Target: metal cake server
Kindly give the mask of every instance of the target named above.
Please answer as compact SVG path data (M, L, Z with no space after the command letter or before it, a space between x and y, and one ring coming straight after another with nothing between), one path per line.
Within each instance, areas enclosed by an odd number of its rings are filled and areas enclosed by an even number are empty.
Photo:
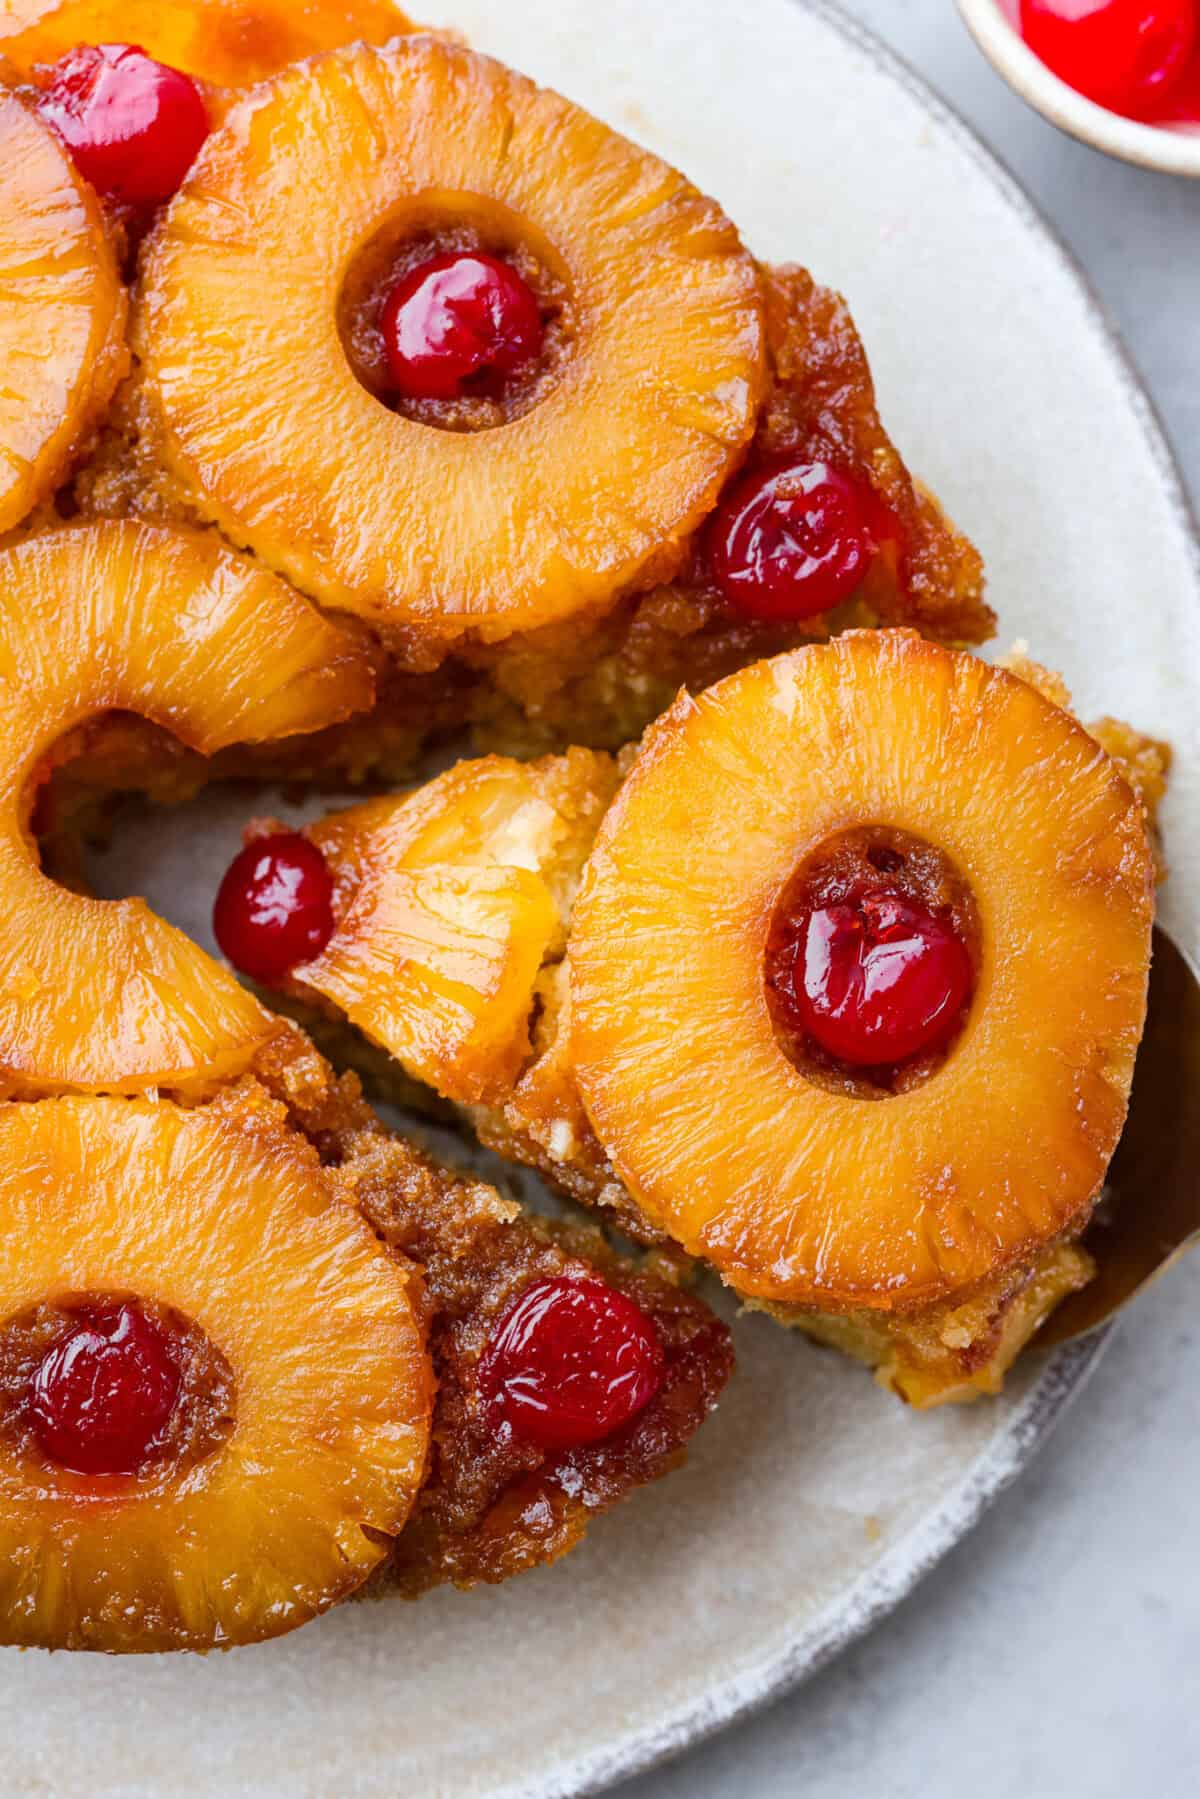
M1097 1278L1056 1310L1036 1339L1037 1348L1057 1346L1099 1328L1200 1240L1200 979L1183 953L1161 929L1155 928L1146 1031L1138 1054L1127 1124L1110 1168L1105 1194L1082 1241L1098 1265Z

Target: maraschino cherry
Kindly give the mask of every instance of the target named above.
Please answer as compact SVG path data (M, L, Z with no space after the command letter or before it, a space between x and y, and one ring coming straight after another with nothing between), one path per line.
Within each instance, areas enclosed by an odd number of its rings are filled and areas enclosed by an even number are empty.
M1020 0L1020 25L1028 45L1054 73L1083 95L1114 112L1135 117L1149 117L1160 111L1175 91L1197 47L1200 30L1196 0Z
M242 973L269 984L279 981L301 963L314 959L325 947L334 930L332 876L320 851L299 833L278 833L251 841L232 861L218 889L213 916L214 934L224 955Z
M542 351L543 328L537 299L527 282L509 263L484 252L440 253L413 268L397 282L385 301L380 321L387 366L394 392L408 399L455 399L470 391L490 392Z
M600 1280L560 1277L535 1281L523 1291L500 1319L481 1360L478 1379L493 1424L508 1427L516 1438L549 1451L590 1445L612 1435L644 1409L660 1390L663 1377L663 1352L653 1324L632 1301Z
M887 1067L944 1047L957 1028L974 984L971 959L950 918L907 896L876 890L858 898L805 911L788 921L771 954L766 976L787 1026L810 1037L827 1054L852 1067Z
M104 44L74 48L55 65L37 104L42 115L65 142L82 174L102 195L137 208L150 208L170 198L180 186L210 128L205 104L196 83L183 72L154 60L136 45Z
M826 611L848 598L864 577L876 548L866 499L857 486L825 462L785 462L763 469L737 482L717 508L707 530L708 556L714 577L728 604L738 613L763 621L799 621Z
M153 1455L172 1416L180 1388L180 1373L167 1332L135 1305L127 1303L79 1309L74 1327L45 1354L34 1373L29 1415L35 1437L47 1457L72 1472L87 1475L127 1475L137 1473Z

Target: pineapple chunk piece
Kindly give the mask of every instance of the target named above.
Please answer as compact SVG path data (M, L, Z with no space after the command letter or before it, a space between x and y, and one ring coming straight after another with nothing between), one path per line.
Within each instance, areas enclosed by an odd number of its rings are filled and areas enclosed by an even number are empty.
M409 1265L385 1250L303 1138L260 1112L250 1129L221 1101L206 1109L86 1096L0 1106L0 1321L0 1361L10 1373L13 1326L33 1305L82 1296L131 1296L175 1313L202 1332L233 1374L232 1426L198 1458L164 1456L129 1476L87 1477L50 1462L21 1420L21 1382L5 1381L0 1400L8 1410L0 1463L0 1642L118 1652L213 1648L286 1633L354 1590L381 1563L414 1504L426 1466L434 1383L424 1341L420 1282ZM179 1407L190 1402L186 1370Z
M42 872L29 830L30 797L53 764L58 741L97 714L131 711L165 729L204 756L232 743L260 742L322 727L371 702L373 677L366 653L279 581L202 534L108 521L34 534L0 552L0 980L0 1079L11 1092L37 1093L67 1089L130 1092L222 1079L242 1069L277 1023L223 968L139 900L99 901L60 887Z
M40 65L52 64L77 45L111 42L135 43L156 59L216 86L245 87L308 55L356 41L381 43L411 28L409 21L389 0L308 0L300 7L292 0L5 0L0 7L0 55L28 80Z
M17 94L0 86L0 408L0 534L21 522L56 486L98 422L128 364L125 340L126 297L94 194L78 175L64 146Z
M459 764L408 797L378 799L320 821L305 833L323 853L334 875L337 928L323 953L296 973L294 989L334 1005L373 1042L395 1056L407 1073L451 1099L474 1104L507 1092L530 1054L530 1023L539 972L548 961L561 957L574 890L601 816L616 787L616 765L605 755L576 749L563 757L526 765L496 756Z
M676 172L558 96L461 46L417 35L380 49L340 51L293 68L266 84L209 139L147 252L136 334L157 450L188 503L324 604L415 632L428 648L472 632L487 641L611 602L622 589L677 557L752 435L764 381L762 302L757 272L727 218ZM450 224L473 231L491 249L527 246L564 290L565 351L528 408L496 429L440 430L388 408L353 373L339 327L339 300L362 252L383 234ZM314 191L334 197L314 210Z
M857 632L747 668L694 699L686 694L657 726L601 829L575 910L569 943L574 1067L593 1128L645 1215L747 1296L834 1312L866 1309L900 1316L976 1286L1084 1224L1121 1131L1144 1018L1154 900L1154 863L1142 804L1115 763L1070 715L1009 673L899 631ZM764 953L776 901L806 852L849 826L866 824L902 831L941 850L969 885L980 922L980 966L966 1025L941 1066L920 1083L875 1101L813 1082L784 1054L773 1030L764 984Z

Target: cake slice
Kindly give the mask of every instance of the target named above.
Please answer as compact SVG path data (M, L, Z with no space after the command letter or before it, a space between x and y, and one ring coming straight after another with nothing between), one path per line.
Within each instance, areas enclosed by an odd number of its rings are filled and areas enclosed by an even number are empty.
M285 1105L290 1123L316 1145L346 1198L356 1205L384 1243L421 1271L428 1301L429 1341L437 1387L430 1462L411 1517L375 1578L412 1596L446 1580L462 1587L494 1581L559 1558L579 1541L591 1521L635 1489L680 1465L693 1435L714 1407L734 1365L730 1333L699 1296L688 1290L686 1264L673 1254L618 1255L594 1226L554 1222L532 1215L482 1181L450 1175L382 1125L363 1099L355 1075L337 1076L301 1032L288 1028L260 1052L244 1103L257 1108L266 1094ZM550 1285L600 1287L600 1315L588 1319L588 1338L598 1359L624 1357L620 1332L631 1325L637 1348L647 1332L658 1348L646 1385L623 1398L627 1369L615 1368L616 1410L598 1418L622 1421L579 1442L579 1398L559 1397L569 1416L529 1433L529 1416L508 1421L488 1399L485 1353L514 1305L533 1290L544 1305ZM518 1365L510 1375L514 1386L531 1385L534 1376ZM595 1398L592 1384L575 1373L584 1406ZM530 1403L553 1410L549 1384ZM526 1327L526 1342L537 1342L536 1327Z
M484 758L393 802L373 802L306 828L327 861L334 909L326 945L286 983L345 1055L344 1019L357 1023L375 1047L364 1066L410 1094L414 1082L458 1102L486 1144L531 1167L647 1244L670 1240L713 1265L744 1300L868 1360L892 1388L917 1405L989 1392L1055 1304L1090 1276L1079 1242L1121 1129L1144 1011L1155 864L1152 822L1169 759L1165 747L1107 721L1091 736L1067 713L1062 685L1022 658L1012 674L899 632L857 633L750 668L696 700L685 694L648 737L588 847L620 769L591 751L527 766ZM457 895L456 905L413 905L413 895ZM505 982L520 966L526 1006ZM871 995L882 980L900 1011ZM810 954L826 974L806 984Z

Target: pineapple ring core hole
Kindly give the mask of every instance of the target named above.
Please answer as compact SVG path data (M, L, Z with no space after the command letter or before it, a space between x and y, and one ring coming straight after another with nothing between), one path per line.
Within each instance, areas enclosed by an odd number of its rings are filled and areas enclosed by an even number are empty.
M764 989L777 1043L788 1060L811 1083L826 1090L870 1100L888 1098L920 1086L944 1065L961 1036L971 1009L970 997L960 1013L950 1037L940 1046L893 1065L876 1068L855 1067L837 1059L805 1033L797 1031L775 989L771 974L790 923L805 912L878 893L898 894L947 919L968 952L975 975L971 998L978 987L983 932L971 887L949 856L928 841L893 827L871 824L846 828L823 839L805 854L781 891L772 915L764 959Z
M141 1487L158 1488L166 1475L173 1482L219 1451L236 1426L236 1378L229 1362L200 1325L177 1310L123 1289L102 1292L69 1292L36 1303L0 1324L0 1436L23 1461L36 1467L40 1486L52 1480L67 1492L77 1492L93 1478L74 1474L48 1459L36 1441L30 1418L34 1376L43 1358L79 1325L86 1313L133 1303L164 1332L180 1376L179 1392L169 1422L143 1468L135 1475L102 1477Z
M402 204L350 260L337 300L337 327L349 367L362 386L387 409L434 428L463 433L493 429L517 420L548 395L570 360L579 334L573 283L564 259L537 228L494 200L468 195L441 194ZM508 262L530 287L539 304L544 335L541 353L505 379L500 392L466 392L454 399L412 399L395 394L388 377L381 324L383 308L391 290L406 274L439 254L485 252Z
M172 805L192 795L205 761L165 725L137 712L116 708L99 711L56 736L35 759L24 789L22 820L42 872L51 881L100 903L123 898L125 892L98 894L89 877L91 848L107 843L113 822L133 806L143 810L146 801Z

